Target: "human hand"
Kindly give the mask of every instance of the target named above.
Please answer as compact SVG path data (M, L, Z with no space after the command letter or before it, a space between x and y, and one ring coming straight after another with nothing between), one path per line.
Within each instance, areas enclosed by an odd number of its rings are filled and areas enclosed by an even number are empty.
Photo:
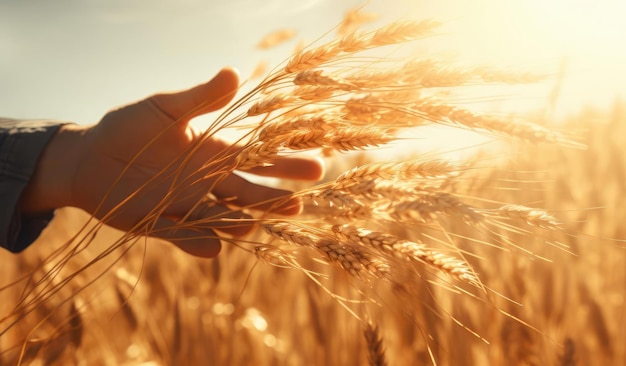
M193 255L208 257L216 256L220 249L220 239L214 230L234 235L240 235L248 231L252 225L240 208L268 210L283 214L294 214L300 211L300 202L289 197L290 192L251 183L225 169L231 167L239 148L217 138L199 135L188 125L191 118L220 109L234 97L239 82L237 72L228 68L222 70L209 82L181 92L155 95L141 101L110 112L97 124L92 126L65 125L45 149L36 173L22 200L22 209L27 212L45 211L65 206L75 206L83 209L110 225L123 230L136 232L148 228L147 233L168 240ZM318 159L290 157L277 159L271 167L252 168L251 173L288 179L318 180L324 171ZM206 199L209 191L215 200ZM237 222L222 219L241 219ZM185 225L193 218L192 225Z

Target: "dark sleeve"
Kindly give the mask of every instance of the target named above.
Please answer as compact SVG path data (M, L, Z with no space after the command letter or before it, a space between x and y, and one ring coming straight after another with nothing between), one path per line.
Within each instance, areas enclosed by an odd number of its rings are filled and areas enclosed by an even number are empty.
M27 217L21 215L18 208L18 203L21 193L27 185L35 170L38 159L45 146L63 123L47 121L23 121L0 118L0 246L14 253L22 251L36 239L52 218L53 212L46 213L36 217L31 216Z

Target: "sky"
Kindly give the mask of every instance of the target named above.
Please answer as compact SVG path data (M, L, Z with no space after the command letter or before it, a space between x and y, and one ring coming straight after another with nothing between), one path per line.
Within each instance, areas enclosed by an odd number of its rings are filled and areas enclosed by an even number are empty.
M12 1L0 0L0 113L13 117L28 118L48 117L73 120L86 123L95 121L108 109L158 91L178 89L194 85L208 79L223 66L231 65L244 71L250 68L256 44L261 37L279 24L297 25L288 19L289 14L300 14L316 1L299 2L297 7L279 9L277 1L269 1L261 8L258 1L198 1L188 0L178 1L77 0L39 1L30 0ZM319 20L307 17L308 22ZM264 18L274 19L268 23Z
M228 65L238 68L245 78L261 59L277 63L289 55L295 42L267 51L258 50L255 46L265 34L281 28L292 28L298 31L298 39L311 41L336 25L348 9L363 4L361 0L94 0L0 0L0 116L20 118L51 118L83 123L96 123L106 111L159 91L182 89L206 81L222 67ZM607 108L617 98L626 98L626 53L623 46L626 30L621 14L626 14L626 6L615 0L508 0L462 0L371 0L366 9L381 14L382 20L389 21L401 16L419 19L433 16L444 21L444 29L441 35L431 40L425 51L447 55L453 55L469 62L543 68L554 74L564 69L565 81L561 85L558 115L573 114L588 106ZM530 97L544 102L551 88L544 85Z

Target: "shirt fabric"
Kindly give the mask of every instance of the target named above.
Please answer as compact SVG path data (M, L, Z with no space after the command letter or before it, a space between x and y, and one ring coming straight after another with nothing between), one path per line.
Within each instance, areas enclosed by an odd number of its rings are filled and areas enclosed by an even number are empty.
M34 120L24 121L4 118L0 118L0 246L14 253L20 252L37 239L42 230L46 227L53 216L53 211L36 216L24 216L19 211L18 204L20 196L34 173L38 160L46 145L55 134L63 123L40 120Z

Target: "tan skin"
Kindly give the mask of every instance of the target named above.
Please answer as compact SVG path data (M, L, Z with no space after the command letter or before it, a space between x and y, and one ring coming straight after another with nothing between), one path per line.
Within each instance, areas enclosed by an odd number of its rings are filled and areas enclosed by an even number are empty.
M159 203L166 202L161 208L152 235L168 240L188 253L203 257L214 257L219 253L221 246L219 237L214 230L233 235L240 235L250 230L251 224L224 227L217 223L186 229L171 230L172 225L186 216L193 209L193 220L211 219L218 217L245 218L249 216L238 212L237 207L252 207L288 215L297 214L301 208L300 202L289 197L291 192L267 187L249 182L234 173L221 178L205 174L217 165L201 170L204 165L223 156L225 152L236 152L237 147L217 138L211 138L198 145L193 145L201 137L188 125L191 118L221 109L232 100L239 85L238 73L226 67L207 83L180 92L154 95L146 99L107 113L98 124L88 126L64 125L45 148L33 177L21 198L20 207L25 214L33 214L67 206L77 207L105 220L107 224L126 231L133 230ZM318 180L323 174L323 167L318 159L287 157L276 160L272 166L252 169L249 173L285 179ZM222 205L197 205L205 196L208 191L219 200L227 201L229 208ZM199 146L184 165L179 160L191 146ZM165 201L166 193L171 192L172 183L186 183ZM123 201L122 208L109 217L104 216ZM126 199L143 186L140 195ZM146 145L145 151L136 155Z

